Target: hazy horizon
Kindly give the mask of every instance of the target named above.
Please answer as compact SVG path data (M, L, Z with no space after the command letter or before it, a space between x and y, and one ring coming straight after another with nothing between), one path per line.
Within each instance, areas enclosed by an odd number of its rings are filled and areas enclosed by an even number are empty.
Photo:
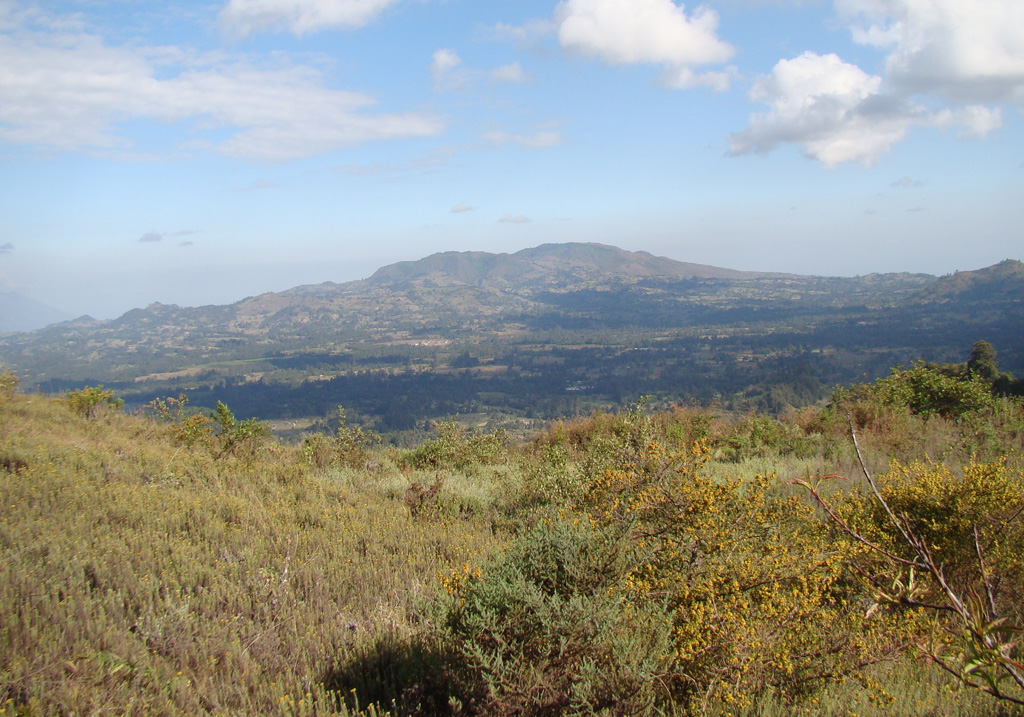
M44 3L0 0L0 291L18 293L68 313L106 319L155 302L188 306L225 303L293 286L364 279L382 266L445 251L509 252L546 243L592 241L678 260L740 270L842 276L905 271L941 275L1019 258L1024 213L1024 4L1017 0L933 1L891 0L726 0L684 5L667 0L563 0L482 3L465 0L219 0L215 3L64 0Z

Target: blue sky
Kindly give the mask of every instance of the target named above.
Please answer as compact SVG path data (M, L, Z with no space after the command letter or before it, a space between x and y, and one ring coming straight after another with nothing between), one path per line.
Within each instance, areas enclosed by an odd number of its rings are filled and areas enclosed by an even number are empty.
M154 301L187 305L222 303L303 284L364 278L383 265L447 250L510 252L547 242L595 241L683 260L739 269L833 275L902 271L942 274L1024 256L1024 3L1019 0L724 0L685 5L667 0L219 0L206 2L0 0L0 291L14 291L74 314L108 318Z

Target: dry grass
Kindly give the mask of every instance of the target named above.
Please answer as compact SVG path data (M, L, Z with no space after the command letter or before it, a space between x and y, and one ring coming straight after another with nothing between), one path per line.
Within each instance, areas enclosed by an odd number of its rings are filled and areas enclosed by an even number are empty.
M572 487L619 419L611 413L555 425L529 446L505 448L500 461L458 470L402 468L408 455L394 449L376 448L363 467L309 468L299 449L268 441L252 452L220 458L205 446L179 446L169 426L107 406L94 419L73 414L62 400L6 393L0 396L0 714L266 714L431 713L447 702L443 680L444 646L431 645L423 608L439 591L438 578L480 564L526 521L533 506L572 499ZM840 424L818 412L804 412L781 423L759 417L725 421L688 408L655 419L663 441L680 445L704 437L719 457L706 467L711 476L743 478L772 473L786 479L827 472L856 475L858 465ZM869 463L882 470L891 458L927 456L956 463L971 455L1020 454L1024 437L1020 407L1004 406L983 421L957 423L890 412L861 429ZM943 679L913 662L875 676L894 701L873 704L856 685L837 686L798 708L759 700L746 714L872 714L963 715L993 712L993 703L975 695L953 700ZM411 505L411 484L442 486L429 504Z
M377 641L410 634L415 628L417 605L433 593L436 575L489 552L496 541L482 519L425 514L414 517L403 503L377 491L361 491L331 476L307 474L290 449L271 445L256 461L214 461L207 451L174 446L164 426L111 410L95 421L71 415L59 400L14 396L0 407L1 449L25 462L20 471L0 471L0 707L23 714L119 714L331 712L342 707L323 689L324 676Z

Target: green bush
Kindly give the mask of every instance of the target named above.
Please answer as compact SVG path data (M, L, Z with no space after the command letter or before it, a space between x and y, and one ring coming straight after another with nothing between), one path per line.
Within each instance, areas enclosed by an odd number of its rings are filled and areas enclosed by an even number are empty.
M441 623L445 641L458 646L467 674L466 681L473 687L465 702L474 697L475 715L646 714L653 712L659 687L657 676L663 673L670 656L668 621L658 611L639 608L623 600L617 590L628 568L626 546L619 531L596 528L584 520L553 515L541 520L479 573L457 573L443 581L451 594L444 605Z
M114 397L113 391L107 390L101 386L85 387L76 391L70 391L64 396L68 406L74 413L87 419L96 417L104 407L122 408L124 400Z
M425 470L466 470L478 465L491 464L503 461L509 439L502 429L489 432L476 432L467 430L454 421L433 423L433 428L437 431L438 437L422 444L405 456L403 462L411 468Z
M965 379L948 375L919 361L908 369L895 367L890 376L878 379L875 383L837 391L833 396L833 403L840 403L853 399L855 403L875 403L881 406L896 408L905 408L915 415L937 415L947 418L957 418L967 413L991 407L993 399L990 385L978 378Z
M16 374L11 371L6 370L0 373L0 399L6 400L11 398L14 394L19 384L19 380Z

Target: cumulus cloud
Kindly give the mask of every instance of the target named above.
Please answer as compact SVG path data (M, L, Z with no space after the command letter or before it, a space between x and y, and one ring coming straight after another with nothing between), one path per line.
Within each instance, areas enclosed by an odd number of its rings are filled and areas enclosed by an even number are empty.
M238 37L244 37L260 31L286 28L296 35L302 35L328 28L356 28L364 26L376 19L387 8L399 0L230 0L220 13L219 19L225 31Z
M1019 0L845 0L837 0L837 6L842 16L851 21L854 41L891 50L886 61L886 77L902 93L937 94L962 104L1024 100L1024 4Z
M462 203L456 205L451 208L451 213L463 213L473 211L475 208L472 206Z
M499 220L500 223L521 224L529 223L530 219L523 215L503 214Z
M734 48L717 36L718 14L710 9L701 5L688 17L684 7L669 0L563 0L556 9L555 20L559 44L567 50L600 59L611 64L636 64L645 63L663 66L662 84L681 89L705 84L719 90L727 88L729 79L728 73L715 73L710 76L701 76L692 69L700 65L725 63L735 54Z
M552 130L542 130L530 135L518 135L502 131L492 131L486 132L481 136L487 141L498 145L516 144L522 147L532 149L552 147L563 143L564 138L561 132Z
M850 22L854 40L888 51L883 75L870 75L832 55L820 56L809 52L790 60L780 60L769 76L758 78L748 98L769 105L769 111L752 115L748 129L729 137L732 154L769 151L785 141L799 145L805 154L830 166L846 161L872 165L916 124L956 130L961 137L983 137L1003 126L1001 103L1024 101L1024 2L1009 0L835 0L841 18Z
M13 252L15 247L14 247L13 243L8 242L0 245L0 255L9 254Z
M140 119L183 124L195 137L186 147L237 158L280 161L317 154L372 140L436 135L442 129L441 121L429 115L373 113L376 102L370 95L327 88L323 74L314 67L282 63L272 66L256 66L243 58L203 57L174 48L111 47L91 34L28 30L23 26L11 34L0 35L0 141L58 150L124 150L132 147L132 141L119 131L119 123ZM207 131L213 131L211 140L203 137Z
M930 123L931 117L922 106L881 93L882 77L868 74L832 54L821 56L808 51L799 57L777 63L771 74L757 79L749 94L749 100L769 105L768 112L752 115L748 129L729 137L731 154L771 151L781 143L790 142L801 146L804 154L831 167L843 162L858 162L870 167L895 143L903 139L911 125Z

